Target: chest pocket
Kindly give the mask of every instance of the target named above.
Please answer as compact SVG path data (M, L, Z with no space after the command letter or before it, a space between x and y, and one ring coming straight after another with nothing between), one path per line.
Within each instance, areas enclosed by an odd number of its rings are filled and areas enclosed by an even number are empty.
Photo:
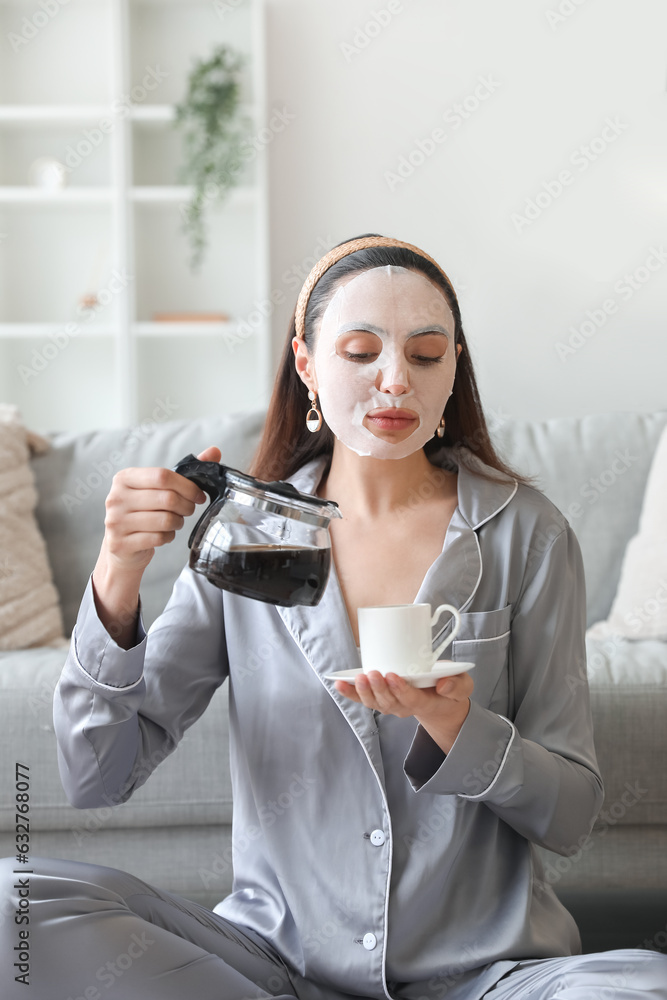
M485 612L461 613L461 626L456 638L451 645L450 659L459 662L466 661L476 664L470 675L474 682L474 690L470 698L481 706L507 716L509 709L509 653L511 604L501 609Z

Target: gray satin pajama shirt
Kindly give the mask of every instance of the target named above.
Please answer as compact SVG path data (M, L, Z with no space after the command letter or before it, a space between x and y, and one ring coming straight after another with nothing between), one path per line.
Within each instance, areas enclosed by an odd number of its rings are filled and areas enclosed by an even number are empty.
M120 650L98 620L89 581L55 699L54 712L62 780L70 801L81 809L127 799L205 709L215 689L228 678L233 792L234 885L232 893L211 912L115 870L63 861L33 860L33 975L31 993L10 981L6 997L165 1000L229 1000L270 995L308 1000L335 1000L343 995L414 1000L510 1000L667 998L667 956L635 950L581 956L577 927L546 881L533 844L566 854L581 846L601 805L603 792L594 750L589 700L579 680L585 661L585 593L580 548L566 520L542 494L511 481L489 483L460 464L457 506L440 555L428 571L415 601L458 606L463 621L450 656L475 663L471 710L454 745L446 756L414 719L380 716L340 695L326 675L360 662L334 568L319 606L280 608L221 591L185 567L162 614L131 650ZM325 463L317 459L290 480L302 491L314 493ZM7 921L2 928L3 964L15 943L15 929ZM455 469L453 454L443 448L438 461ZM11 860L2 875L13 880Z

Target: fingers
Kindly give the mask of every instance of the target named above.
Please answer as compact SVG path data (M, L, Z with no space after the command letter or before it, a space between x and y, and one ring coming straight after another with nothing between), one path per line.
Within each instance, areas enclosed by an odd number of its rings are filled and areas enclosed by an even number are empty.
M184 526L184 519L195 512L197 504L207 501L207 495L193 482L170 469L153 467L149 468L131 468L120 470L113 478L111 489L105 501L106 510L104 546L116 566L133 569L145 567L152 557L155 548L173 540L177 531ZM214 455L220 450L211 447L208 452Z
M123 532L129 535L138 532L149 532L160 533L177 531L184 526L184 516L172 512L161 510L141 510L126 512L123 517ZM117 523L112 515L106 519L107 527L114 527Z
M220 462L221 458L221 452L219 448L215 446L211 446L206 449L197 456L198 459L202 461L209 461Z
M441 716L443 709L447 711L446 704L459 703L467 702L475 684L469 674L465 673L438 680L435 686L421 689L413 687L407 680L396 674L382 675L378 672L371 672L367 675L361 672L356 675L354 684L343 681L335 681L336 689L351 700L373 710L402 717L413 715L420 717L435 713Z
M113 478L111 494L115 493L122 494L128 490L144 491L148 490L161 493L163 501L167 494L175 494L193 505L190 511L192 513L195 504L206 499L206 494L192 481L170 469L155 467L143 468L139 467L120 470Z
M372 710L383 710L377 699L375 690L371 684L371 674L359 673L355 679L355 689L361 703ZM382 677L379 673L377 676Z
M394 674L390 674L385 677L376 670L367 675L362 672L356 675L354 685L343 681L336 681L337 690L352 700L370 709L403 717L414 714L415 710L420 703L424 693L414 688L406 681Z
M370 691L370 696L374 699L379 710L386 714L408 715L413 713L422 696L421 692L400 676L394 673L389 673L385 676L374 670L366 677Z
M172 541L175 537L177 531L169 531L165 532L141 532L125 533L119 536L109 534L105 536L107 550L120 565L126 563L130 565L140 553L145 553L151 551Z
M334 685L337 691L354 701L360 704L360 699L357 693L354 685L342 680L336 680Z
M357 703L362 704L369 708L376 710L380 707L374 702L369 683L363 673L356 674L354 683L338 680L335 682L335 686L338 691Z
M154 489L147 488L143 489L131 487L112 491L108 496L107 510L117 507L124 511L162 511L186 517L194 513L197 505L201 500L191 500L172 490ZM206 494L200 491L202 496L207 499ZM195 486L195 496L199 495Z

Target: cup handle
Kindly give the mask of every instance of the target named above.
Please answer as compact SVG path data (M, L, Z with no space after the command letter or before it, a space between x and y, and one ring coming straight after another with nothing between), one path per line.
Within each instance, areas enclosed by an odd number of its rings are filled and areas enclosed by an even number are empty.
M460 629L461 621L460 615L458 611L454 606L447 604L443 604L437 607L431 619L431 626L435 625L438 619L443 611L449 611L454 619L454 625L450 634L433 651L433 662L436 662L444 650L453 640Z

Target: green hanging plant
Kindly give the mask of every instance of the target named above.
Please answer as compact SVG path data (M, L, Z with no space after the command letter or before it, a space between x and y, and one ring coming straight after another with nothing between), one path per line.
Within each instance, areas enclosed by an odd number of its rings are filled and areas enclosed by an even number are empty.
M180 181L193 186L193 197L183 209L183 228L190 244L191 253L190 266L193 271L199 269L207 244L205 212L209 205L221 202L236 183L244 162L243 153L253 123L241 110L241 72L247 59L227 44L215 48L210 58L196 61L189 75L187 92L183 101L176 106L175 126L183 131L185 160L180 172Z

